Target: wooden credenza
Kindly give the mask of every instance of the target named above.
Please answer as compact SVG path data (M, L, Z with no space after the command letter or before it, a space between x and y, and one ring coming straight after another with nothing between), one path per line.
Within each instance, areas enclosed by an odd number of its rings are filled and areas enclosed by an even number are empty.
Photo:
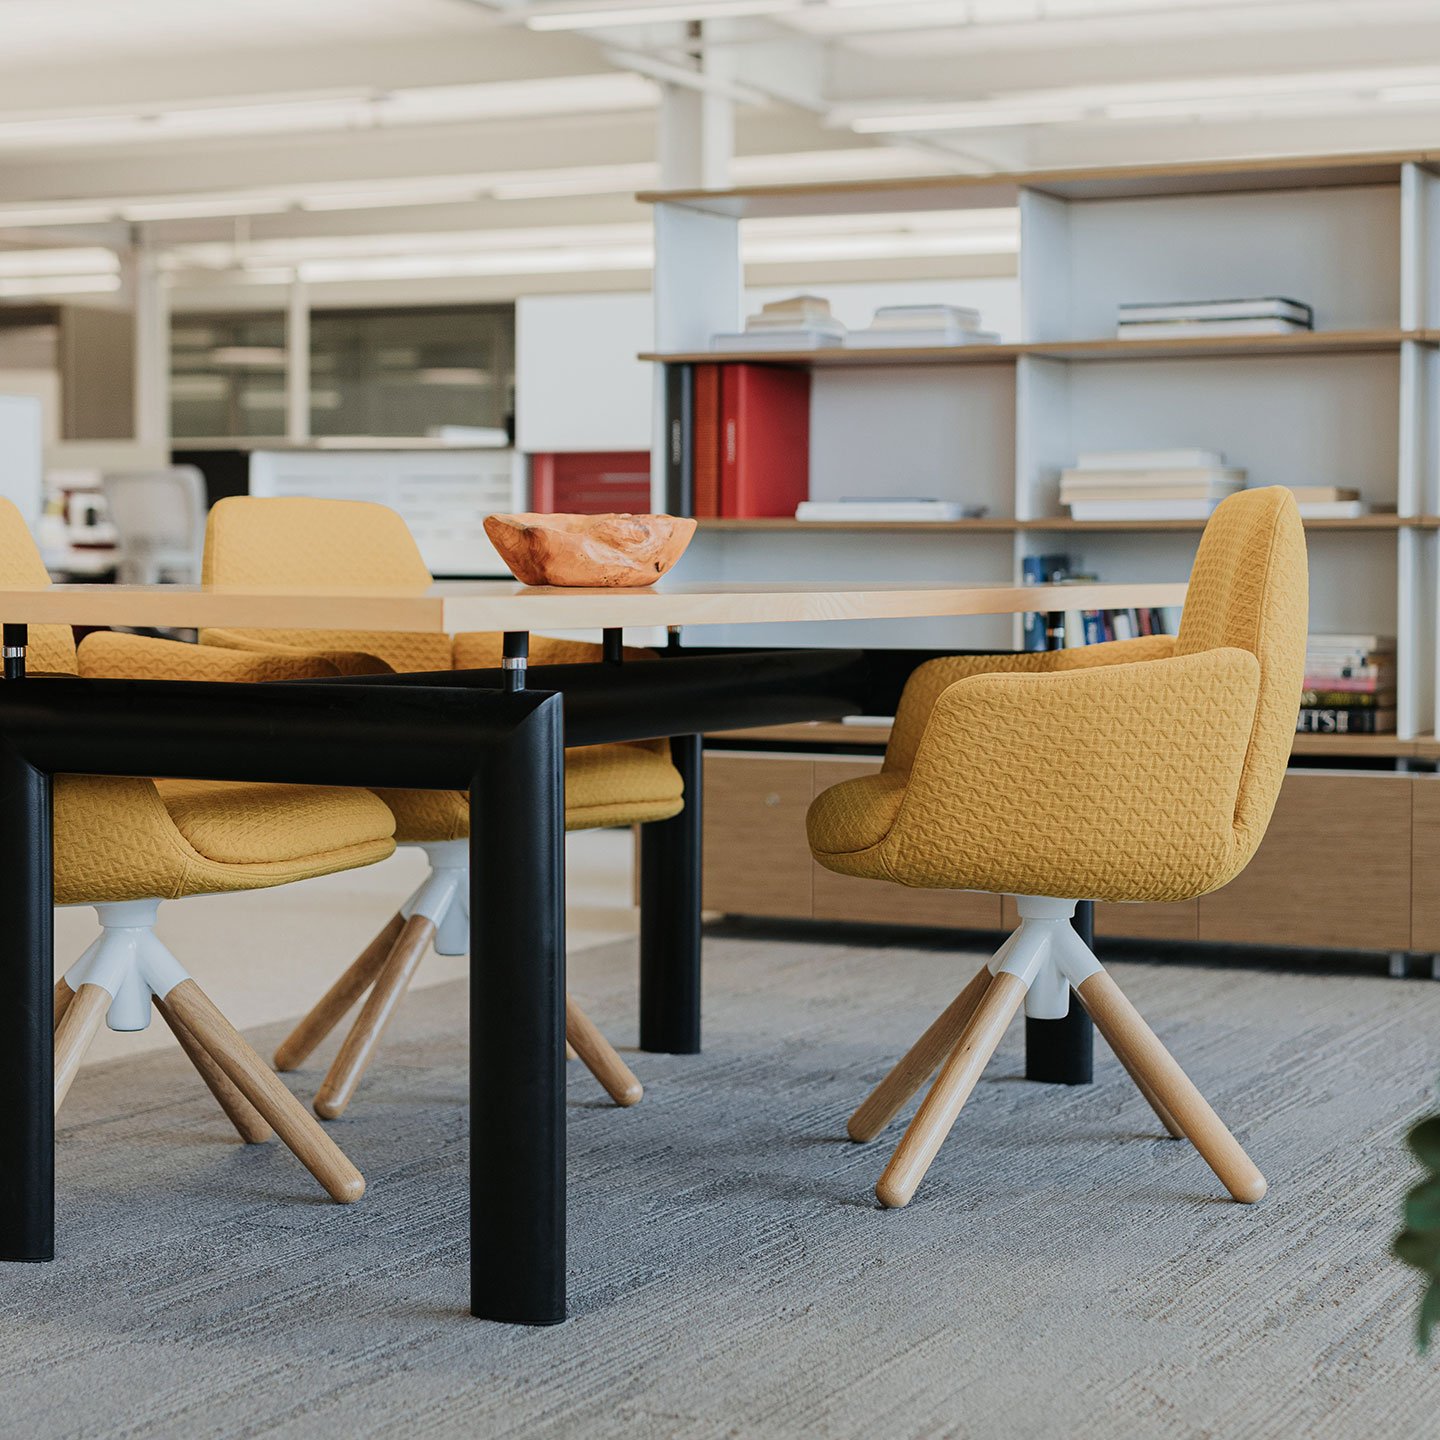
M1098 904L1095 919L1097 934L1162 940L1390 952L1440 952L1440 774L1293 769L1288 774L1264 843L1247 869L1228 886L1198 900L1171 904ZM1012 902L979 893L920 890L837 875L813 863L806 843L805 814L814 795L834 784L878 770L880 759L848 755L710 750L706 754L704 907L708 910L757 916L1000 930L1016 924Z

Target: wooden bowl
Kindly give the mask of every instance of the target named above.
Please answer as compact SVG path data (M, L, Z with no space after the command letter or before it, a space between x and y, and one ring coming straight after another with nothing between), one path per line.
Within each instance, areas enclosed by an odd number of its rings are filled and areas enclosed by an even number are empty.
M490 514L484 521L486 533L516 578L526 585L576 587L643 587L654 583L674 565L686 548L696 528L696 520L665 515L595 514Z

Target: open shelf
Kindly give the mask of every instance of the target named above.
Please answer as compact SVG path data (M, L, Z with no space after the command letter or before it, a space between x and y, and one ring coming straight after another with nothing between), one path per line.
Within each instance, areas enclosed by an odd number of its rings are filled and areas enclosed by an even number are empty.
M1397 351L1404 341L1430 345L1440 344L1440 332L1425 330L1367 329L1361 330L1305 331L1279 335L1223 335L1214 337L1143 340L1108 338L992 345L917 347L872 350L838 347L817 350L783 351L640 353L639 360L675 364L769 364L817 369L1010 363L1023 356L1066 361L1106 361L1385 353Z
M1022 528L1025 523L1009 518L981 518L950 521L801 521L789 517L736 518L700 518L698 525L703 531L742 532L777 531L800 533L815 531L904 533L908 532L985 533L1012 533Z
M708 733L706 739L745 742L756 744L803 744L817 746L855 746L884 747L890 736L890 725L864 726L822 721ZM1424 735L1411 739L1401 739L1394 735L1297 735L1292 743L1292 755L1306 757L1340 757L1380 759L1403 758L1440 759L1440 744L1433 735Z
M772 364L816 369L835 368L875 368L923 365L964 365L1010 363L1033 348L1021 344L977 345L869 349L851 349L836 347L798 351L777 351L771 350L736 352L701 351L677 353L642 352L637 358L643 361L670 363Z
M948 521L800 521L789 517L731 518L710 517L698 519L699 529L714 532L865 532L898 533L952 532L993 533L1035 532L1151 532L1201 532L1205 527L1204 519L1178 520L1078 521L1062 517L1021 520L1001 517ZM1308 530L1363 531L1393 532L1404 529L1440 530L1440 516L1402 517L1392 513L1368 514L1354 519L1312 519L1304 522Z

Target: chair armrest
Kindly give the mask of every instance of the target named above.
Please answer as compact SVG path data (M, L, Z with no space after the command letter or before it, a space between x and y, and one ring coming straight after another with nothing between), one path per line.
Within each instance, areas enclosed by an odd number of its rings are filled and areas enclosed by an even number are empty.
M1193 897L1224 884L1242 868L1258 839L1243 841L1236 824L1236 805L1259 700L1260 662L1247 650L1224 648L1181 657L1039 674L986 674L955 682L937 698L918 748L895 823L881 843L885 868L902 883L1084 899L1173 900Z
M322 657L336 667L333 673L344 675L369 675L393 673L392 667L382 658L363 651L331 648L315 648L263 639L248 632L207 628L200 631L199 639L202 647L290 657Z
M933 706L941 693L957 681L981 674L1002 673L1044 674L1169 657L1174 652L1175 636L1155 635L1052 651L941 657L917 667L904 688L887 750L885 770L910 769Z
M79 673L83 678L255 682L325 678L344 673L331 659L323 655L259 653L190 644L177 641L113 632L95 632L85 637L77 651Z

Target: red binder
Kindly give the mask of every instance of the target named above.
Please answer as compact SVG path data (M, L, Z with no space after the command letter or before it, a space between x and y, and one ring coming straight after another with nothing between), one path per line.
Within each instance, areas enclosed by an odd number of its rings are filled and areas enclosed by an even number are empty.
M648 513L652 508L650 490L650 457L648 452L592 452L576 453L534 454L531 458L532 510L543 513Z
M798 503L808 497L810 376L808 371L736 362L722 367L721 412L720 514L728 518L793 517Z
M700 518L720 517L721 381L722 365L711 363L697 365L694 372L694 417L693 421L694 515Z

